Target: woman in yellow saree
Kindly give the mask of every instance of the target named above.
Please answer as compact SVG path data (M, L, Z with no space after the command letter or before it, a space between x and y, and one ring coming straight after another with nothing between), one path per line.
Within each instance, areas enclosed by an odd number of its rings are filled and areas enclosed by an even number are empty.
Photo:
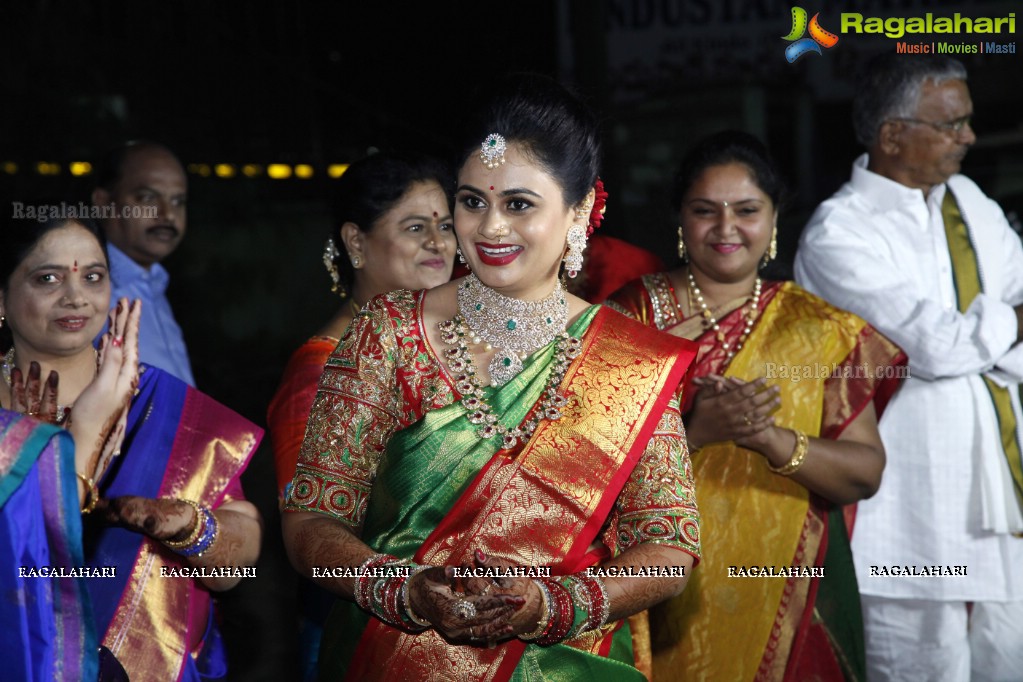
M326 628L320 655L321 676L331 679L433 679L490 680L644 679L635 666L625 618L681 591L699 552L698 520L678 402L678 388L696 351L693 346L563 292L559 277L563 259L569 276L579 269L588 228L599 223L604 194L596 177L599 152L593 115L549 78L521 76L503 82L467 133L456 195L455 232L471 275L425 292L396 291L373 300L358 316L325 368L284 514L285 543L296 569L340 596Z
M774 257L780 178L761 142L742 132L724 132L703 140L687 155L675 180L673 204L680 211L679 252L686 264L681 269L642 277L611 296L611 305L649 325L700 344L700 354L692 372L699 390L683 406L703 514L704 562L685 594L650 611L655 680L826 680L863 679L862 628L857 587L850 560L848 534L841 508L875 493L884 467L884 452L877 433L877 418L894 389L906 359L900 350L852 314L838 310L790 282L761 281L757 269Z

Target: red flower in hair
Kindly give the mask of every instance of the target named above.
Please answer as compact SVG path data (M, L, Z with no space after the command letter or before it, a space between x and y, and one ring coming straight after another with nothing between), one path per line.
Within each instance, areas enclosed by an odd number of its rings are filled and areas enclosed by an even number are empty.
M587 236L590 236L600 225L603 219L606 208L606 202L608 194L604 189L603 181L598 177L594 185L595 195L594 202L589 219Z

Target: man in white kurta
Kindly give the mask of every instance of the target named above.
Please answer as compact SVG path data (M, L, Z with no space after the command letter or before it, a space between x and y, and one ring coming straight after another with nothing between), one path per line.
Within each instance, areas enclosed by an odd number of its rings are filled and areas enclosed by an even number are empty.
M1023 521L1020 467L1023 432L1019 384L1023 375L1023 248L999 207L959 171L960 161L976 139L969 122L972 109L964 68L954 60L891 54L873 61L856 96L854 119L859 139L869 151L854 162L851 180L815 211L802 236L796 260L796 281L833 304L856 313L903 348L909 356L910 375L889 405L879 425L888 460L878 495L860 503L851 545L863 602L869 680L1023 680ZM1001 412L985 377L1002 393ZM980 285L963 299L967 281Z

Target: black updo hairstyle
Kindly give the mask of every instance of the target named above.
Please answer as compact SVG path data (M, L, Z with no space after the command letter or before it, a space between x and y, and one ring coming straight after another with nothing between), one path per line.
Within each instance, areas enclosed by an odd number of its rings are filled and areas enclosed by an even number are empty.
M740 163L747 167L756 185L771 199L776 211L785 200L785 186L779 170L766 147L758 138L746 132L734 130L725 130L701 139L684 157L674 177L670 197L671 207L676 214L680 210L683 199L691 186L707 168L732 163Z
M11 276L42 238L51 231L73 224L79 225L95 236L102 249L104 259L108 261L105 236L94 220L86 216L73 218L83 205L45 199L29 202L13 202L4 215L11 217L4 221L3 233L0 237L0 287L6 292L9 288ZM8 325L4 325L0 332L0 350L5 351L10 347L12 340ZM33 210L39 217L25 217L29 209Z
M362 159L350 165L338 181L333 198L333 227L331 235L340 254L332 260L338 270L345 289L350 290L353 282L354 274L341 234L341 227L348 222L354 223L364 234L370 232L381 217L402 199L411 186L419 182L436 181L444 191L450 211L452 207L453 176L448 166L436 158L420 155L399 155L380 152Z
M469 159L477 156L483 141L491 132L503 136L508 144L519 143L529 157L554 178L562 190L567 208L579 204L593 188L599 172L601 152L596 117L582 101L553 79L537 74L516 74L499 80L476 113L463 128L464 136L458 163L459 168Z

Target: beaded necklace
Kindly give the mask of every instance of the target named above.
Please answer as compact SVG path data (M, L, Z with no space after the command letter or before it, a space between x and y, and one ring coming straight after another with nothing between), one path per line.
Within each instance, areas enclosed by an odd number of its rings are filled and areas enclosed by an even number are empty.
M706 303L701 291L696 283L691 270L688 270L688 286L691 297L695 299L700 309L706 328L713 330L719 343L726 352L726 363L732 359L742 348L750 333L757 319L757 313L761 296L762 280L758 277L756 278L753 292L750 297L751 304L746 315L746 324L742 333L736 343L734 349L726 340L725 334L721 330L718 321Z

